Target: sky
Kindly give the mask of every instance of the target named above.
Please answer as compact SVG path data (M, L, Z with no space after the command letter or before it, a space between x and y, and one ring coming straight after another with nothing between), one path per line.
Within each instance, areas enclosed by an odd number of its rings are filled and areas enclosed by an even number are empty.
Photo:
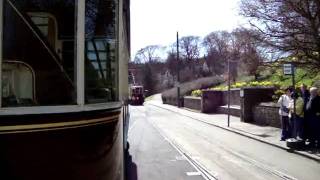
M166 46L176 42L176 32L179 31L179 37L193 35L203 37L211 32L219 30L224 30L231 31L240 25L244 23L244 21L238 13L238 6L239 0L131 0L131 54L132 60L138 50L149 45L161 45Z

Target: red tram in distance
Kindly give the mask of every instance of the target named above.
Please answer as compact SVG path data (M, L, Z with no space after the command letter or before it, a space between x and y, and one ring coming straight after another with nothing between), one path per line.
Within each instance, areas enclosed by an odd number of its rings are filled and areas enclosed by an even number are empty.
M144 90L143 86L135 85L134 85L130 87L130 95L129 100L130 98L130 104L133 105L143 105L144 101Z

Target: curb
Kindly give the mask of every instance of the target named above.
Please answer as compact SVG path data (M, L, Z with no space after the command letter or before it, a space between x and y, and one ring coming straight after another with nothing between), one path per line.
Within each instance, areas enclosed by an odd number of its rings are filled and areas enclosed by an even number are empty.
M164 107L161 107L161 105L157 105L152 103L147 103L150 105L163 109L176 113L180 114L181 115L204 123L209 125L214 126L221 129L234 133L260 142L263 143L282 149L288 152L296 154L304 157L315 161L318 163L320 163L320 157L315 157L305 153L294 150L275 144L272 143L255 137L251 135L245 134L247 133L242 132L229 128L218 125L211 123L207 122L203 120L192 117L181 113ZM185 109L183 110L187 110L189 109ZM193 110L192 112L194 112Z

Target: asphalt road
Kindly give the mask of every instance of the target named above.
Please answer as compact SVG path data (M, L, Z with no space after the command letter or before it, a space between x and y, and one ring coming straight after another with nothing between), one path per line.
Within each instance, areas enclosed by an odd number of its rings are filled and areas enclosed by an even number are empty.
M131 115L129 133L130 153L132 157L132 161L136 166L137 174L136 179L142 180L147 179L206 179L263 179L267 180L274 179L288 179L315 180L320 179L320 164L314 161L269 145L236 134L166 110L150 105L143 106L131 106L130 111Z
M143 106L131 106L130 109L131 114L130 118L128 135L129 147L128 170L128 180L202 180L204 179L201 174L188 160L182 153L163 136L160 133L148 120L146 116L145 109Z

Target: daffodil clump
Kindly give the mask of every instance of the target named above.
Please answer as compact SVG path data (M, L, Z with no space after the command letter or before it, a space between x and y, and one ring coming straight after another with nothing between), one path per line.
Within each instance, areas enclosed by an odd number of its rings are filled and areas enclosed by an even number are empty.
M191 92L191 96L197 97L201 97L202 95L202 90L197 89L199 90L194 90Z
M280 87L280 83L279 82L263 81L254 81L250 82L237 82L231 85L231 88L237 88L254 87L274 87L278 89ZM222 85L220 85L215 87L209 88L207 89L211 90L218 90L223 91L228 89L228 86ZM200 97L202 94L202 90L200 90L198 89L191 92L191 95L196 97Z

